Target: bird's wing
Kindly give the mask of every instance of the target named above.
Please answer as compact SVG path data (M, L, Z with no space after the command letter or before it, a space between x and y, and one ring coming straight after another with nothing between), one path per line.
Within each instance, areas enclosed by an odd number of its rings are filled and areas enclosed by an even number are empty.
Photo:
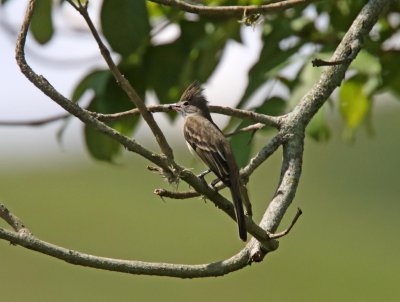
M191 121L186 121L184 129L184 135L186 140L200 158L224 183L228 184L230 171L227 161L227 152L230 152L230 148L229 143L219 129L211 122L208 119L198 116L188 117Z

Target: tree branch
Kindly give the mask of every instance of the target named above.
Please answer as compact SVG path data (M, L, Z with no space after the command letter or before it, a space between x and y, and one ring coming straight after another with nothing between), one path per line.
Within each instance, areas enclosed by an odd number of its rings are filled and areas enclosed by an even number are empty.
M0 218L1 218L5 221L17 232L21 231L22 229L26 229L25 225L24 225L20 219L13 214L6 208L4 204L0 203Z
M225 260L211 263L195 265L160 263L117 259L96 256L61 247L55 245L39 239L29 232L12 232L0 227L0 238L8 241L15 245L19 245L26 248L60 259L72 264L100 269L120 272L139 275L166 276L182 278L193 278L217 276L221 276L243 268L250 264L250 256L249 252L251 245L249 244L235 255ZM0 217L4 219L14 228L15 222L3 217L15 217L4 205L0 203ZM14 230L25 230L22 223L18 220L18 225L22 225L22 228L18 227Z
M102 41L89 15L87 9L88 1L83 6L80 0L79 0L77 5L71 0L67 0L82 16L86 22L99 47L101 53L115 79L130 99L136 106L151 130L163 154L165 154L168 158L173 159L173 152L161 130L151 114L147 109L144 103L127 79L123 76L111 58L110 52Z
M341 65L328 67L322 74L319 80L302 99L292 112L286 115L283 119L280 134L286 138L283 147L283 162L281 172L281 179L273 199L269 204L267 209L259 225L264 229L270 232L275 232L287 209L294 198L300 177L302 168L302 159L304 144L304 135L305 129L311 119L326 101L336 87L338 87L344 78L345 74L350 62ZM389 4L393 0L370 0L363 8L354 21L332 56L331 61L336 61L346 59L350 51L354 60L361 47L361 42L365 36L369 33L385 6ZM256 241L250 254L253 261L261 261L264 256L263 248Z
M248 119L262 124L266 126L270 126L276 128L280 127L283 117L275 116L271 116L255 113L251 111L227 107L223 106L211 105L209 107L211 112L244 119ZM40 126L70 117L70 114L61 114L55 116L32 120L22 121L0 121L0 126ZM98 120L104 122L114 121L139 115L141 114L138 108L134 108L129 110L121 112L106 114L90 111L86 111ZM170 105L161 105L151 105L146 107L147 110L152 113L165 112L171 112Z
M207 6L187 3L187 2L180 0L149 0L149 1L168 6L176 8L183 11L209 17L242 17L243 15L262 14L269 14L278 12L290 8L311 3L318 0L291 0L281 1L273 3L261 5L235 6Z
M175 163L172 159L169 159L162 155L155 154L136 142L135 140L123 135L114 129L99 121L88 111L80 107L63 96L48 82L46 78L35 73L25 60L24 51L24 46L26 41L26 37L36 0L30 0L16 45L16 59L22 73L37 87L44 93L66 110L90 126L121 143L127 150L134 152L140 155L162 168L165 173L176 178L180 178L192 186L197 191L206 196L219 208L223 210L230 217L234 220L236 219L232 203L209 187L191 172ZM246 223L249 233L259 240L265 248L269 251L276 249L276 244L274 240L270 240L268 233L254 223L251 219L247 219Z
M70 114L60 114L51 117L41 118L32 120L18 121L7 121L5 120L1 121L0 119L0 126L28 126L32 127L37 126L41 126L54 122L65 119L71 116Z
M16 232L13 232L0 228L0 238L25 247L66 261L74 264L128 273L179 277L186 278L213 276L219 276L239 269L253 262L261 261L267 253L277 248L278 242L269 238L269 232L275 232L287 209L294 198L301 174L305 127L334 90L341 83L350 62L341 65L328 67L314 86L302 99L292 112L284 116L273 119L279 132L250 162L242 171L244 176L249 175L269 156L281 145L283 145L283 159L279 184L273 198L264 214L259 226L246 216L246 225L249 232L254 236L242 251L227 260L201 265L182 265L122 260L94 256L59 247L41 240L26 232L22 222L8 211L4 206L0 208L0 217L10 224ZM23 74L42 91L66 110L84 122L119 142L129 150L139 154L172 175L185 181L193 187L198 193L206 196L233 219L236 219L232 203L216 192L197 177L190 171L181 167L170 158L155 154L143 147L134 140L125 136L106 125L94 117L92 113L80 107L63 96L42 76L36 74L26 62L24 52L25 41L33 10L35 0L30 0L17 42L16 51L16 58ZM390 0L370 0L364 7L335 51L331 61L339 61L344 59L350 50L354 58L360 49L362 39L371 29L385 5L391 2ZM252 118L258 116L251 114ZM272 122L270 118L266 123Z

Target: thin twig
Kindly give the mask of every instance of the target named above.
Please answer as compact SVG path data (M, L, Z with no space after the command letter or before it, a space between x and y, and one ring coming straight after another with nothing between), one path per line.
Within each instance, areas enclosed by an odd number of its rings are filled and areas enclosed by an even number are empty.
M240 118L252 120L259 123L259 126L254 125L254 128L261 127L261 125L269 125L277 128L281 123L281 117L270 116L262 114L258 114L254 115L252 111L243 110L227 107L213 105L209 107L211 112ZM70 114L61 114L55 116L32 120L22 121L0 121L0 126L40 126L70 117ZM140 115L139 109L135 108L126 111L108 114L101 113L90 111L86 111L101 122L109 122ZM160 104L161 105L151 105L146 107L148 111L152 113L165 112L172 112L168 104L164 105ZM229 134L226 136L230 136L234 134ZM238 130L241 132L246 130Z
M245 13L246 15L259 14L269 14L274 13L288 9L294 7L308 4L319 0L289 0L273 3L261 5L235 6L209 6L193 4L180 0L149 0L149 1L164 5L170 6L186 12L197 14L204 16L213 17L242 17Z
M227 107L223 106L209 105L209 108L211 112L235 117L243 119L248 119L257 122L262 123L268 126L274 127L279 129L282 124L282 116L269 116L264 114L258 113L252 111Z
M209 105L210 112L239 118L243 119L247 119L251 120L255 122L262 123L267 126L271 126L277 128L279 128L282 122L282 116L269 116L264 114L256 113L252 111L239 109L223 106L213 105ZM117 120L123 118L140 114L138 109L135 108L127 111L111 114L92 113L97 119L104 121L110 121ZM148 111L153 113L160 112L171 112L168 103L164 105L152 105L147 107Z
M267 145L266 145L253 157L252 157L247 165L241 169L241 173L242 177L248 177L266 160L285 142L284 135L280 132L274 136Z
M0 121L0 126L28 126L32 127L39 126L47 125L47 124L61 120L63 120L69 117L71 117L71 114L61 114L50 117L44 118L31 120L21 121Z
M13 214L8 210L4 204L0 203L0 218L1 218L5 221L17 232L18 232L24 229L24 230L28 230L27 229L20 219Z
M265 124L261 123L258 123L242 128L239 129L230 133L224 135L227 137L233 136L239 134L239 133L248 132L250 131L253 132L257 131L265 127Z
M299 208L298 207L296 214L290 224L288 228L281 232L270 235L271 238L277 239L287 235L291 230L296 223L298 219L302 214L302 210Z
M175 199L187 199L197 197L201 196L200 195L199 193L195 191L179 192L175 192L159 188L154 190L154 194L155 194L162 198L165 197Z
M351 59L349 58L344 59L335 61L326 61L318 58L314 58L316 59L312 60L312 66L314 67L331 66L335 66L345 64L351 62Z

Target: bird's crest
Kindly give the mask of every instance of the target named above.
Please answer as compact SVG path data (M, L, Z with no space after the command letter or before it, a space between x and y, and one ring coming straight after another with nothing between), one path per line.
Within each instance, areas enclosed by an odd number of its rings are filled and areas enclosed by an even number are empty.
M182 95L180 99L180 101L198 102L202 102L204 104L208 103L207 102L203 94L203 89L198 81L195 81L188 86Z

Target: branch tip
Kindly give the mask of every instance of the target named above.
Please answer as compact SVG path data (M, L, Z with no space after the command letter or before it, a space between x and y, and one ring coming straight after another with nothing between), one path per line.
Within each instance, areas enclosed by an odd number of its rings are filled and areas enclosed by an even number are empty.
M299 218L302 214L303 213L301 209L299 208L297 208L297 211L292 221L287 229L281 232L273 234L271 234L271 238L276 239L286 236L291 230L296 223Z

